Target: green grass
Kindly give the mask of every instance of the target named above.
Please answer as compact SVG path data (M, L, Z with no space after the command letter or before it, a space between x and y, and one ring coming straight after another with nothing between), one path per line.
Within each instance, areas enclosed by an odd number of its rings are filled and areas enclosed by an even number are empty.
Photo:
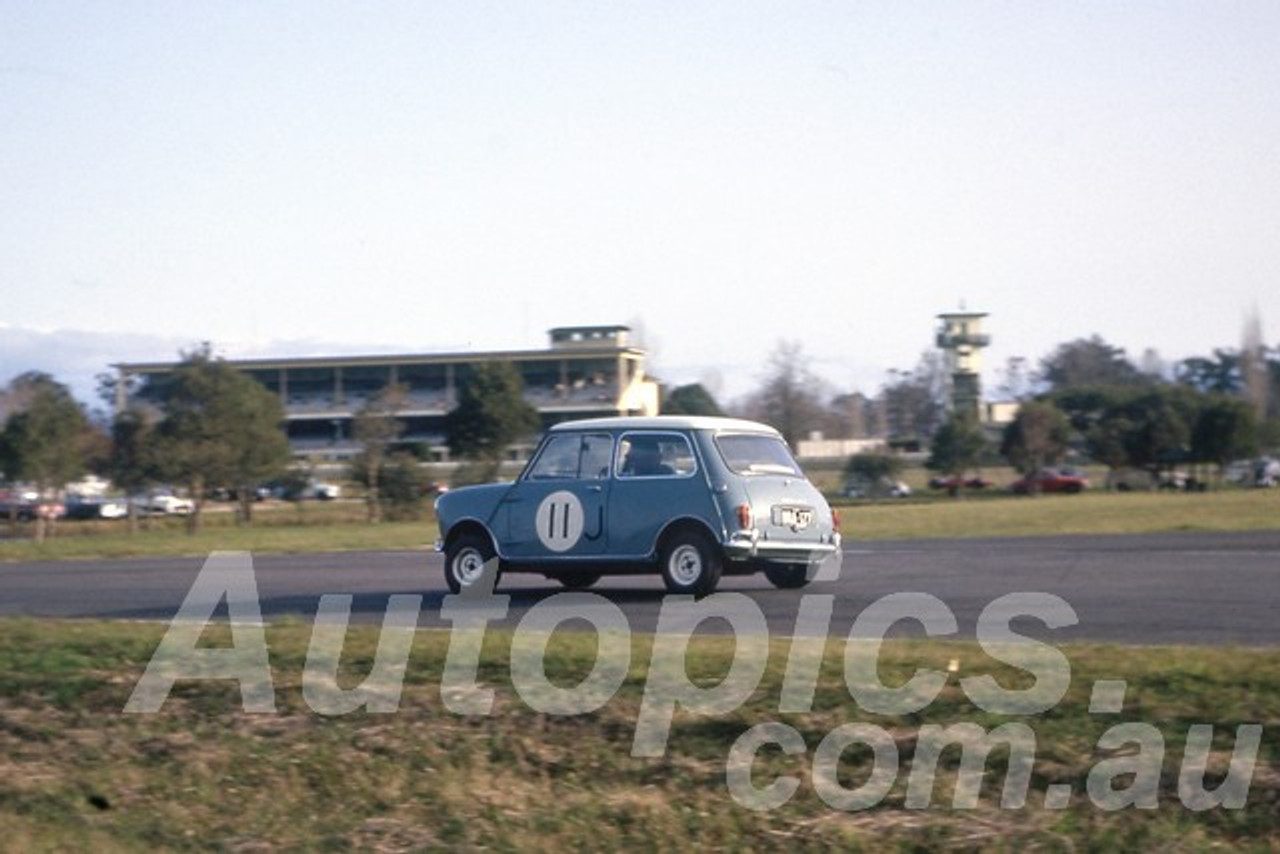
M953 499L936 495L906 500L848 503L841 506L843 533L856 540L1190 531L1244 531L1280 529L1280 490L1231 490L1202 493L1108 493L1099 491L1073 496L1016 497L994 494ZM237 526L229 512L207 514L203 531L194 537L186 533L183 519L155 520L151 529L128 535L124 521L85 523L64 521L46 543L36 543L24 536L0 540L0 561L60 560L169 555L202 556L214 550L248 550L260 553L428 549L439 534L430 508L417 521L366 524L361 504L343 503L258 509L253 526Z
M0 561L59 560L159 556L203 556L214 550L247 550L262 553L302 553L307 552L430 548L438 535L434 517L428 509L419 520L367 524L361 503L338 502L330 504L258 507L252 525L237 525L233 515L225 509L204 514L202 530L194 535L187 533L185 518L163 518L150 520L149 527L130 534L125 520L87 522L63 521L43 544L30 538L30 525L21 526L19 537L0 540Z
M852 505L841 508L842 526L846 536L857 539L938 538L1006 536L1014 537L1071 534L1120 534L1186 531L1241 531L1280 529L1280 490L1225 490L1201 493L1142 492L1138 493L1094 492L1077 495L1044 495L1035 497L979 496Z
M0 849L11 851L572 850L1105 851L1280 851L1280 658L1274 650L1142 648L1066 646L1073 676L1065 700L1040 717L1007 718L975 710L953 678L926 710L887 718L861 712L844 685L841 643L830 643L811 713L781 715L777 709L788 641L772 642L768 672L745 707L717 716L677 713L666 755L646 760L630 756L636 718L646 683L650 639L635 637L627 680L612 701L585 716L561 717L536 714L514 693L509 676L511 633L489 633L479 678L495 691L495 715L464 718L445 709L440 688L447 634L418 631L398 712L324 717L307 708L300 687L310 629L294 623L267 629L279 714L244 714L233 683L180 681L159 714L123 715L121 711L164 629L161 625L0 620ZM975 810L950 807L959 753L944 753L930 809L907 809L902 800L921 726L973 721L987 729L1017 719L1034 729L1037 755L1025 808L998 809L1005 773L1000 758L992 758ZM834 728L856 720L873 723L892 735L903 759L900 775L884 802L858 813L832 810L814 793L809 769L815 747ZM1177 800L1177 774L1188 728L1193 722L1217 727L1211 768L1221 772L1239 723L1262 723L1265 735L1245 810L1189 812ZM1124 720L1151 723L1166 743L1157 810L1103 811L1083 795L1090 770L1107 757L1094 748L1105 729ZM753 812L736 804L725 785L725 759L733 742L752 725L777 719L797 729L808 747L803 756L764 752L756 762L760 785L783 775L802 781L791 802L771 812ZM905 641L888 642L879 661L882 681L899 685L919 667L944 669L954 661L961 675L991 674L1012 688L1021 676L968 643ZM571 685L591 670L597 644L591 634L556 634L546 668L558 685ZM356 627L348 633L340 684L358 685L375 656L377 629ZM732 642L721 638L698 640L689 667L707 685L726 674ZM1088 713L1091 686L1099 679L1128 679L1126 706L1118 716ZM851 749L840 764L844 785L859 786L871 769L868 754ZM1075 793L1066 809L1045 809L1044 792L1054 784L1069 784ZM208 642L225 643L225 630L213 629Z

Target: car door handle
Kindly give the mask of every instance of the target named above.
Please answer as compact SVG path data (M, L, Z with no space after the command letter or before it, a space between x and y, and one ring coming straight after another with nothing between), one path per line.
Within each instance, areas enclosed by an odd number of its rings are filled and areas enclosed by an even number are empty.
M587 491L595 493L600 493L603 491L603 487L600 485L591 485L587 487Z

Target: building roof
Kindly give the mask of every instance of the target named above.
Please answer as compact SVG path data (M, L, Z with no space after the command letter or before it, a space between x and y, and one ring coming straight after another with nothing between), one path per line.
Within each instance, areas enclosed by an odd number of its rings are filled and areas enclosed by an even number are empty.
M555 327L547 331L552 336L563 333L585 332L596 333L614 333L623 331L630 332L631 328L625 325L587 325L583 326L565 326Z
M463 364L490 361L534 361L548 359L565 359L576 360L602 356L616 356L621 354L644 355L644 349L630 346L613 346L603 343L597 346L570 349L554 348L527 350L369 355L227 359L226 363L240 370L346 367L351 366L383 366L413 364ZM112 367L128 372L139 373L171 371L181 363L176 360L158 362L113 363Z

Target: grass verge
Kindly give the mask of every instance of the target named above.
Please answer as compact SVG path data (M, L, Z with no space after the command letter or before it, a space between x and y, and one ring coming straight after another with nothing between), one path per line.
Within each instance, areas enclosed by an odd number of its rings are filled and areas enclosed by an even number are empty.
M1034 497L993 496L956 499L942 498L916 502L886 502L846 506L840 511L845 535L857 539L889 539L1044 536L1074 534L1130 534L1187 531L1251 531L1280 529L1280 490L1225 490L1205 493L1095 492L1076 495L1050 495Z
M665 755L648 759L631 757L635 725L647 681L651 639L634 637L624 683L611 701L589 714L565 717L534 713L511 686L511 633L488 633L479 680L494 691L494 715L467 717L448 712L440 686L449 636L428 630L416 633L397 712L322 716L308 708L301 686L311 629L299 624L272 625L267 632L278 714L245 714L234 682L180 681L158 714L125 714L121 711L165 628L150 624L0 620L0 847L14 851L493 850L1117 851L1280 850L1280 663L1274 651L1063 646L1072 669L1065 698L1045 715L1006 718L976 709L953 677L928 707L906 716L876 716L859 710L844 682L843 644L829 644L809 713L780 715L778 707L789 641L773 640L764 677L745 705L719 715L676 714ZM1032 727L1036 743L1026 807L1000 809L1008 753L997 748L982 779L978 806L957 810L951 803L961 756L955 747L942 754L929 809L908 809L905 800L924 726L971 722L988 730L1012 720ZM902 761L887 797L867 810L832 809L816 794L810 769L818 742L840 725L858 721L874 724L891 737ZM1214 725L1209 777L1221 778L1240 723L1262 723L1264 734L1245 809L1190 812L1178 801L1177 776L1191 724ZM1121 721L1151 724L1160 735L1163 759L1155 809L1102 810L1086 794L1089 777L1103 763L1131 758L1135 749L1099 750L1101 734ZM737 804L725 784L726 757L739 735L763 721L782 721L804 737L804 754L763 751L755 765L756 783L794 777L799 788L783 807L758 813ZM1027 675L989 658L974 644L901 640L887 643L878 659L881 680L899 686L920 667L944 670L954 662L961 675L989 674L1011 688ZM562 633L550 638L545 667L552 684L570 688L592 671L598 645L594 634ZM698 638L686 666L699 684L714 685L728 672L733 653L729 638ZM371 668L380 635L373 627L348 630L338 682L355 687ZM1122 713L1090 714L1093 683L1118 678L1129 682ZM851 747L838 764L841 785L856 789L872 774L871 752ZM1053 786L1069 786L1073 794L1061 809L1045 806ZM213 628L205 643L225 644L225 631ZM1121 790L1135 782L1120 774L1113 782Z

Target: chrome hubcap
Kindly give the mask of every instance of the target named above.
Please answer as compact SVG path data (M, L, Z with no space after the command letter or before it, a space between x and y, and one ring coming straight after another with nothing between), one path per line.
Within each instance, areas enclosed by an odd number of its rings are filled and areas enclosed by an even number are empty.
M479 550L472 548L466 548L455 557L454 564L454 573L460 585L465 587L473 584L480 579L483 574L485 562Z
M698 549L693 545L685 544L676 548L669 557L668 570L671 578L681 586L690 586L696 583L701 577L703 573L703 566L702 557Z

